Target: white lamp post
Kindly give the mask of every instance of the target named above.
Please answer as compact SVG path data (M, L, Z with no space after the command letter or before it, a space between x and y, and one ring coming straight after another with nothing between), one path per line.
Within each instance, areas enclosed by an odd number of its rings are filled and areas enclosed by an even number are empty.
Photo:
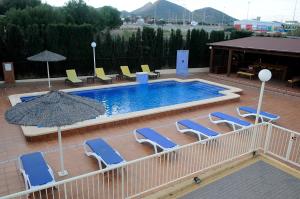
M258 124L259 114L261 110L263 94L264 92L265 82L269 81L271 79L272 75L270 71L266 69L264 69L260 71L258 75L259 78L262 82L260 93L258 104L256 115L255 124L256 125ZM251 148L254 152L255 146L256 137L257 131L257 127L255 126L252 138L251 144Z
M93 49L93 54L94 68L94 76L96 76L96 63L95 54L96 42L92 42L91 45L91 46Z
M261 109L262 103L263 94L265 85L265 82L269 81L271 79L272 75L271 71L267 70L268 69L264 69L260 71L258 75L259 78L262 82L260 93L258 104L256 116L255 123L256 125L258 122L259 114Z

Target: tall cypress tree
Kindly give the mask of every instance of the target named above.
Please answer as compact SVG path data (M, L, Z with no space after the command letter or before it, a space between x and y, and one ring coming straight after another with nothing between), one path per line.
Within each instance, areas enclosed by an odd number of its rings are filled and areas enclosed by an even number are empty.
M179 29L176 30L175 41L175 45L176 51L179 50L181 50L183 47L183 37L181 33L181 30Z
M169 48L168 53L168 63L169 67L171 66L172 68L175 64L176 54L176 38L174 30L172 28L168 44Z
M208 35L206 31L202 29L201 29L198 34L199 36L198 41L199 39L199 56L200 58L198 63L202 65L207 65L208 55L208 48L206 44L208 43Z
M21 28L19 26L11 24L10 23L7 27L6 41L7 57L9 60L10 61L17 61L18 59L22 59L24 55L24 35Z
M185 45L185 49L188 50L189 50L190 46L191 34L190 28L187 32L186 36Z
M164 63L164 57L163 59L164 53L164 47L163 30L160 28L158 28L156 32L156 35L154 43L155 43L155 49L154 47L155 51L154 53L155 61L155 68L161 68L161 67Z
M135 51L136 55L135 54L138 64L140 65L142 63L143 55L143 49L142 38L142 34L140 29L139 27L136 33L135 42L135 49L136 47Z
M111 35L109 31L106 31L104 38L105 38L103 44L103 46L102 46L104 50L103 53L103 57L108 58L112 58L113 54L113 41Z

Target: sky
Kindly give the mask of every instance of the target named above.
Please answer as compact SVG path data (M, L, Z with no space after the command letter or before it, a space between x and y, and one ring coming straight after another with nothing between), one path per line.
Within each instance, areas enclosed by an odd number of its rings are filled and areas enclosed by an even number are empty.
M294 12L295 5L296 5L295 20L300 21L300 0L229 0L168 0L182 6L192 11L198 9L205 7L212 7L238 19L247 19L247 12L248 14L248 18L251 19L261 16L261 20L270 21L279 21L283 22L287 20L292 20ZM101 7L105 5L109 5L114 7L121 11L122 10L131 11L136 9L140 7L149 2L156 2L149 0L84 0L89 5L95 7ZM42 2L46 2L51 5L58 6L62 6L69 0L42 0ZM247 11L249 7L249 13Z

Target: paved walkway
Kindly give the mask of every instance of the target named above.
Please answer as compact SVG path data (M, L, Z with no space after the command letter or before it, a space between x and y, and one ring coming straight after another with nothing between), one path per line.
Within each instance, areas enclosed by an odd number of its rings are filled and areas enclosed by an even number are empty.
M259 161L230 175L223 178L202 188L192 192L181 198L182 199L300 199L300 180L262 161Z

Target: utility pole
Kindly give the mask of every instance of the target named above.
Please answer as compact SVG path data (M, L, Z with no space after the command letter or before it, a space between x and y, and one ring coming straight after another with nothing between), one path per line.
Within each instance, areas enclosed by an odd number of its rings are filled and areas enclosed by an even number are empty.
M294 8L293 19L293 21L295 21L295 17L297 5L298 0L296 0Z
M250 5L250 1L248 1L247 14L247 19L249 19L248 16L249 18L249 13Z
M206 19L206 10L204 10L203 15L202 26L204 26L204 23Z
M222 18L222 27L224 27L224 18L225 12L224 14L225 10L225 6L224 6Z
M156 14L157 5L156 3L154 10L154 25L156 25L156 16L157 12Z

